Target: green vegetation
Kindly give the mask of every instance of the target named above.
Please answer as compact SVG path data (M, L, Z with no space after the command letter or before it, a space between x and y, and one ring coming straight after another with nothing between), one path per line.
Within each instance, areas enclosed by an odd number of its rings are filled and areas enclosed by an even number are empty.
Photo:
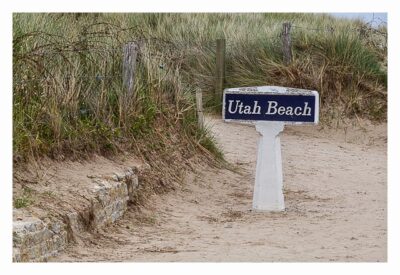
M33 203L34 201L33 197L32 199L33 191L31 188L25 187L24 187L22 191L22 192L21 196L15 198L14 201L14 207L18 209L19 208L23 208L27 207Z
M160 129L172 131L171 138L176 136L211 152L221 157L209 134L197 128L194 109L194 92L197 87L204 91L206 106L218 109L220 102L214 99L215 39L226 38L226 87L270 85L315 89L320 92L322 104L322 119L328 120L332 115L359 116L377 120L386 120L386 50L386 28L372 31L364 23L340 20L324 15L300 14L13 14L13 82L14 156L16 161L34 157L49 156L54 158L83 157L92 153L114 153L122 149L138 148L138 144L152 143L151 149L166 146L157 141ZM124 89L122 83L122 49L124 44L134 40L140 44L140 53L137 65L133 98L126 107L123 98ZM287 66L283 64L280 37L282 22L292 22L293 63Z

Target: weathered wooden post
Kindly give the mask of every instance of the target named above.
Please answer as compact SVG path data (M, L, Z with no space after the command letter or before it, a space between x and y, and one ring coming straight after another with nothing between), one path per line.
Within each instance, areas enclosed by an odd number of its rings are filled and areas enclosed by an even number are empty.
M282 47L284 64L287 65L289 65L292 61L292 53L291 38L290 34L291 28L291 23L287 22L285 23L283 23L282 36L282 43L283 43Z
M121 111L123 112L122 116L125 117L128 106L132 103L132 101L135 97L134 90L135 72L137 56L138 55L139 47L136 42L128 42L123 48L123 70L122 74L123 78L123 85L124 89L122 93L122 97L120 99L122 109Z
M197 89L196 92L196 104L197 110L198 126L201 130L204 126L204 121L203 110L202 97L202 93L201 89Z
M220 102L222 100L222 96L224 87L225 73L225 47L226 49L225 39L217 39L216 58L216 86L215 91L214 98L216 102Z
M260 134L258 145L258 149L253 198L253 209L265 211L283 211L285 208L283 192L283 185L281 151L280 134L284 129L285 124L297 125L306 124L317 124L319 120L319 95L317 91L271 86L262 86L260 87L248 87L225 89L223 99L223 109L222 116L225 121L250 122L254 122L256 129Z

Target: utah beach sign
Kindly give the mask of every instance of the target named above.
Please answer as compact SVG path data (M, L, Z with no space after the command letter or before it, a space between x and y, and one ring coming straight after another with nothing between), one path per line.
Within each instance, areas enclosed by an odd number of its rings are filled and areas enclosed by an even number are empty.
M256 129L261 135L258 144L258 149L255 182L253 197L253 207L255 210L274 211L281 211L285 209L284 203L280 138L279 135L283 130L285 124L317 124L319 120L319 96L317 91L271 86L263 86L259 87L246 87L225 89L223 96L223 105L222 116L225 121L250 122L255 122Z
M260 87L236 88L229 89L225 89L223 100L223 118L227 121L233 120L250 121L277 121L293 123L309 123L314 124L318 123L319 117L318 109L319 101L318 92L314 91L299 89L268 86Z

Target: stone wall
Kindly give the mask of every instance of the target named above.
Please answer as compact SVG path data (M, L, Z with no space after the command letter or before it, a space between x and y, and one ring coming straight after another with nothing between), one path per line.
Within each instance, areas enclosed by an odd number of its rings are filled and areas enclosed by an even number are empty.
M78 211L72 211L63 216L63 218L55 218L51 220L42 220L36 217L25 214L21 215L22 210L14 208L13 235L13 262L45 261L50 257L55 255L64 249L69 242L75 240L81 234L114 222L118 219L123 216L128 207L128 203L133 200L135 192L139 184L137 176L133 169L129 169L124 173L116 173L109 177L93 177L92 194L84 208Z
M13 222L13 262L38 261L44 261L49 257L55 255L64 248L67 243L67 233L62 222L46 223L39 219L34 217L29 217L22 220Z

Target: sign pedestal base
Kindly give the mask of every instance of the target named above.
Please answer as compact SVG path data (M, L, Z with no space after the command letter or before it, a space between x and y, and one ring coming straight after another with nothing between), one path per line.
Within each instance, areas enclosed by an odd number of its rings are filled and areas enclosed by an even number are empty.
M256 124L256 129L261 135L259 139L255 181L253 200L253 209L263 211L281 211L285 210L283 191L282 164L281 157L281 146L279 134L284 130L284 122L264 121L258 121Z

